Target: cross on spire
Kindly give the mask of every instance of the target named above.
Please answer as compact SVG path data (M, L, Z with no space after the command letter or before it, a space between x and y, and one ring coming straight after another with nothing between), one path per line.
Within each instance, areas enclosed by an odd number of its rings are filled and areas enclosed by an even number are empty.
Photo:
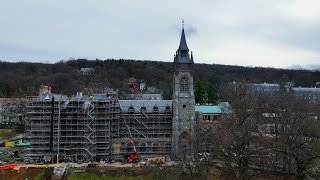
M184 29L184 19L182 19L182 29Z

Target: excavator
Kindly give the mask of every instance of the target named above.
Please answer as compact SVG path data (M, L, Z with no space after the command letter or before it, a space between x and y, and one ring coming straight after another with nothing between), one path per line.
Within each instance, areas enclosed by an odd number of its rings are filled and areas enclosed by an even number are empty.
M129 154L125 156L125 162L128 163L135 163L139 161L139 155L136 149L133 139L131 132L128 125L126 125L128 129L129 134L130 136L131 146L134 151L134 153L130 155Z

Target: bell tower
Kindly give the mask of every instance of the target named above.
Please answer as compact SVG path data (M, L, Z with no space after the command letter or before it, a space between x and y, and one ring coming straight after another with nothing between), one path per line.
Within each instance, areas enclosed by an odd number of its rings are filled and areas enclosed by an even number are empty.
M195 115L195 101L193 85L193 68L194 64L193 59L193 54L190 55L188 47L186 41L184 29L184 22L182 22L182 30L180 42L179 47L174 57L173 78L173 95L172 99L173 107L173 120L172 147L172 151L173 155L188 154L192 153L192 148L191 139L194 133Z

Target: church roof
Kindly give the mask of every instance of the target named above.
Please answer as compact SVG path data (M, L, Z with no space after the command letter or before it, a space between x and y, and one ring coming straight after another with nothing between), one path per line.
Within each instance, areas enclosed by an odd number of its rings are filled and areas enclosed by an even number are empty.
M184 27L182 30L181 37L180 41L179 50L185 50L189 51L186 40L185 36Z
M133 108L134 112L140 113L142 107L145 108L146 112L150 113L154 112L154 108L157 107L158 112L161 113L165 113L167 108L169 107L171 110L172 106L172 100L119 100L120 107L123 112L127 113L129 110L129 108Z

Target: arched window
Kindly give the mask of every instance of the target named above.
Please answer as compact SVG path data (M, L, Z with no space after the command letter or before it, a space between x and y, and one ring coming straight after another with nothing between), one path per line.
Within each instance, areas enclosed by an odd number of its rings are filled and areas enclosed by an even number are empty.
M152 151L155 152L159 152L160 148L159 150L160 146L160 144L158 142L154 142L153 144L152 142Z
M144 142L142 142L138 145L140 146L140 150L141 152L145 152L146 150L146 143Z
M141 112L144 113L147 111L146 107L142 106L141 108Z
M128 109L129 114L130 113L134 113L134 107L131 105Z
M154 112L159 112L159 110L158 106L154 106L153 109Z
M179 147L179 150L181 154L186 154L186 155L190 153L191 151L190 136L187 132L183 132L179 137L179 142L178 140L179 144L178 143Z
M169 113L170 111L171 113L171 109L169 105L167 105L165 109L165 112Z
M183 76L180 81L180 91L181 93L185 93L189 91L188 78L185 76Z

